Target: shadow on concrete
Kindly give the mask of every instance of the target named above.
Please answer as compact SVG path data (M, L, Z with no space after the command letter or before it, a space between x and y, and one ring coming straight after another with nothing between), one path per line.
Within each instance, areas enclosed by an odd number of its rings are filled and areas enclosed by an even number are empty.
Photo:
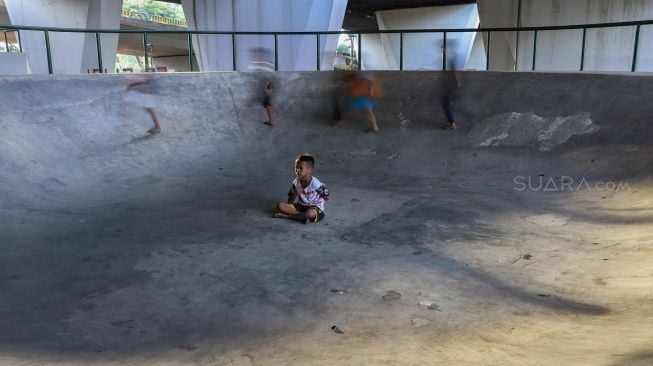
M609 309L603 306L576 301L555 295L554 289L529 290L510 285L482 269L474 268L453 258L443 255L424 243L436 241L443 243L447 238L460 242L485 242L502 237L502 231L474 221L478 214L449 207L437 207L414 200L406 203L395 212L383 214L371 221L349 232L342 235L341 239L355 244L373 247L386 245L403 246L410 246L422 252L432 253L433 257L429 262L429 270L441 272L443 276L452 275L462 275L494 290L498 294L516 299L528 303L558 311L588 315L604 315L609 313Z
M133 137L130 141L130 143L138 143L146 141L151 139L155 137L157 135L148 133L141 136L135 137Z
M611 362L606 366L648 366L653 365L653 351L644 351L634 354L613 354L615 361Z

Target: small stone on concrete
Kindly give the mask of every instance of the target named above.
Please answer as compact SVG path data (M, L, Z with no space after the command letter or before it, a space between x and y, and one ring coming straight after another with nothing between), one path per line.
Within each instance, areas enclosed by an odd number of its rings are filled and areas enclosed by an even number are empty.
M401 298L401 294L393 290L388 290L384 296L382 297L384 301L391 301L398 300Z
M417 328L425 326L429 324L430 322L430 320L423 318L415 318L411 320L411 322L413 325L413 326Z
M332 331L338 334L344 334L344 333L337 325L333 325L331 328Z
M427 308L428 310L441 311L439 305L434 302L430 301L420 301L419 305Z

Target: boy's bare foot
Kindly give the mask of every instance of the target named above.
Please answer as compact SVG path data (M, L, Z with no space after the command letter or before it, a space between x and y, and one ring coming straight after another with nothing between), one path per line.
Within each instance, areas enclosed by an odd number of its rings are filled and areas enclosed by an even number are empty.
M336 127L339 128L343 127L342 121L337 121L333 123L332 126L332 127Z
M378 133L379 131L379 129L368 128L366 131L366 133Z
M287 219L291 217L292 216L282 213L278 212L273 215L274 218L283 218Z
M266 125L268 126L273 127L274 127L274 124L270 121L266 121L262 123Z
M454 123L452 123L441 127L441 129L446 130L456 130L457 128L456 124Z
M162 130L158 127L154 127L146 131L149 133L152 134L156 134L160 132Z

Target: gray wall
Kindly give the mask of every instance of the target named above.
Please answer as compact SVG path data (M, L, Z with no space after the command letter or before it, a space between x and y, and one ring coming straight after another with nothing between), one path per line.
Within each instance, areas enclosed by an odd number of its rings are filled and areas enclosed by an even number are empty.
M153 90L159 101L158 113L163 129L163 133L146 143L145 131L152 124L144 109L122 103L126 85L143 75L28 76L0 76L0 127L0 169L8 174L0 175L0 197L7 205L16 200L50 200L56 197L52 191L82 194L119 180L142 177L154 171L164 175L202 162L202 156L222 157L237 153L247 154L253 148L266 150L266 159L275 159L282 152L322 149L331 153L341 151L343 145L357 144L360 139L378 138L379 147L386 143L403 144L419 153L420 146L411 146L411 141L420 141L430 134L444 133L437 128L446 122L440 102L442 95L442 72L382 72L378 74L385 85L385 96L379 100L376 110L381 132L373 136L362 134L367 124L358 113L346 113L345 130L330 128L332 96L342 73L293 72L277 74L273 102L279 125L273 129L263 126L264 112L261 103L262 80L254 73L155 74ZM554 118L587 113L600 130L593 134L575 136L553 154L572 148L626 144L651 144L652 123L649 103L653 97L652 76L615 75L463 72L464 86L456 103L457 121L461 129L452 134L449 149L474 147L465 137L480 122L515 112ZM320 144L324 137L340 133L339 145Z

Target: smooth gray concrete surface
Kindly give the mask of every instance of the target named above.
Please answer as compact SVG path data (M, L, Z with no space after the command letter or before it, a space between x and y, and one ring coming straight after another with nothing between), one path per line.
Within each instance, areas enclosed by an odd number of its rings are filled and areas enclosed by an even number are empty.
M154 76L162 133L151 137L144 132L152 124L144 110L122 103L125 86L138 75L0 77L0 365L649 365L653 363L653 237L652 122L653 78L642 76L466 72L456 107L460 129L452 132L438 129L446 120L440 104L442 74L435 72L379 73L386 89L376 108L381 133L366 135L363 116L347 112L344 128L330 127L330 104L339 73L281 73L275 78L277 127L268 128L260 101L261 77L253 74L171 74ZM294 156L305 151L317 156L315 175L333 192L323 223L309 225L271 218L275 201L284 200L292 179Z

